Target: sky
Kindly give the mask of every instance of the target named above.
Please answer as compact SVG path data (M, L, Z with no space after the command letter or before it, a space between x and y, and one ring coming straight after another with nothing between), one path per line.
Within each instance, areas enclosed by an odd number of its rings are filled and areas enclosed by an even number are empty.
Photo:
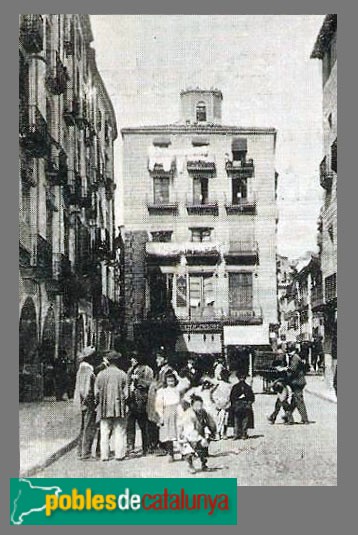
M316 239L317 221L323 197L322 189L319 184L319 163L323 157L322 134L322 99L321 62L309 58L324 17L321 15L91 15L91 20L98 67L115 108L118 127L174 123L179 119L179 92L187 87L218 88L223 92L223 125L274 127L278 130L276 153L276 169L279 174L278 199L279 216L278 237L278 253L295 259L308 251L317 251ZM119 184L117 199L117 223L121 224L121 139L115 144L115 175Z

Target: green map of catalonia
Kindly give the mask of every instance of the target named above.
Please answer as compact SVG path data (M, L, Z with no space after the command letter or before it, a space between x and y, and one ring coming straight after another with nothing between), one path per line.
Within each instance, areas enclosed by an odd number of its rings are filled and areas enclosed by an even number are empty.
M13 507L11 515L11 523L14 525L20 525L23 523L24 517L33 513L43 511L45 508L45 497L47 493L55 494L57 497L63 490L57 486L53 487L47 487L35 486L27 479L22 478L18 480L18 493L13 502Z

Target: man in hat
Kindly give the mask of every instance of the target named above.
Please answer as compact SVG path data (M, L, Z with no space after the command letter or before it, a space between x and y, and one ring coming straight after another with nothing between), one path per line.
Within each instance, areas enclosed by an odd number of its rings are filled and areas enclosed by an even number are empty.
M291 343L287 343L287 352L289 360L289 363L286 369L288 379L288 383L292 390L291 409L291 415L297 407L303 424L308 424L309 422L303 395L303 391L306 384L304 363L297 353L295 344Z
M110 453L110 435L113 434L114 442L115 458L119 461L125 459L126 447L126 423L128 391L128 385L127 374L117 366L121 358L121 354L111 351L105 355L109 363L108 367L99 372L95 382L95 393L100 419L100 452L102 461L108 461Z
M134 350L131 355L131 366L128 371L129 396L128 403L129 410L127 424L127 445L128 453L133 453L135 446L136 425L137 421L141 431L142 441L142 451L145 456L148 451L148 421L147 410L148 390L150 385L153 380L153 370L147 365L144 362L143 356Z
M96 433L96 419L94 389L95 378L94 367L96 348L89 346L84 348L82 352L79 353L77 358L79 365L76 377L76 383L74 397L74 401L81 410L81 426L78 444L78 457L82 460L86 460L91 459L91 452L92 446Z

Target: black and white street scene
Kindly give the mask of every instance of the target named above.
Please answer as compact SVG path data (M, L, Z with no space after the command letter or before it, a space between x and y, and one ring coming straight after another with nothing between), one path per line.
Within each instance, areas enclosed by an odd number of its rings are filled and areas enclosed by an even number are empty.
M20 477L235 477L239 486L337 486L337 102L336 15L135 15L21 14L19 18L19 430Z

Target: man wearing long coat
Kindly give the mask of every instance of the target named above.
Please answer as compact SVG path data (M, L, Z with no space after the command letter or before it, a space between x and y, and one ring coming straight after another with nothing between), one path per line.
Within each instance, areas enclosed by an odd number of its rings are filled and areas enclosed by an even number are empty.
M289 358L289 363L287 370L288 383L292 390L291 409L291 415L297 407L303 424L308 424L309 422L303 395L303 391L306 384L305 371L304 363L297 353L294 344L288 344L287 350Z
M131 357L131 366L128 371L129 396L128 403L129 408L127 424L127 444L128 452L133 452L135 445L136 424L137 422L141 431L142 441L142 450L144 455L147 453L149 440L148 433L148 420L147 411L148 389L153 380L153 371L149 366L144 363L141 355L134 351Z
M92 446L96 433L96 423L95 400L94 391L95 377L93 365L96 351L94 347L88 346L78 355L79 368L76 377L76 383L74 397L74 401L81 411L81 425L78 443L78 457L82 460L86 460L91 458L91 452Z
M116 460L121 460L125 458L126 450L126 417L127 413L128 385L127 374L117 366L122 356L118 353L112 351L105 355L110 365L107 368L99 372L95 382L95 394L98 407L97 407L100 420L100 449L102 461L108 461L110 454L110 437L113 433L115 456Z

